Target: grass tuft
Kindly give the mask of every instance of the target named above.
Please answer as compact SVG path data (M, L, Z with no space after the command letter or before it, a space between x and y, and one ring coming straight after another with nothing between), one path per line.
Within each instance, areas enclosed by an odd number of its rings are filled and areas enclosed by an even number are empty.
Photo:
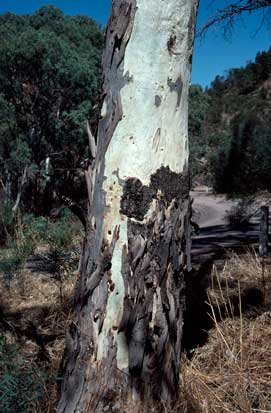
M247 298L249 292L256 293L260 291L262 278L262 272L261 263L254 252L248 252L242 255L231 254L226 262L222 271L213 270L209 292L210 315L215 326L210 330L207 344L200 348L196 349L192 360L186 362L183 368L184 372L185 391L192 403L198 406L198 412L211 413L234 413L271 412L271 356L270 347L271 333L270 276L271 268L266 267L267 282L265 286L269 300L255 303L252 296L249 302Z

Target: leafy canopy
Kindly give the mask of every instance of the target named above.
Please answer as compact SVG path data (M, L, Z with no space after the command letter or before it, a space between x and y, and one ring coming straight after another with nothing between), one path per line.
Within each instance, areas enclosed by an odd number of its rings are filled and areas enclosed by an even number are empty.
M86 152L87 140L85 128L86 119L90 117L91 111L97 100L97 92L99 87L100 63L103 38L100 28L92 19L82 16L64 16L61 11L51 6L44 6L32 15L17 15L9 13L0 16L0 175L3 182L10 178L14 187L25 166L30 166L33 173L42 170L47 157L57 152L72 154L72 165L69 158L70 167L76 167L79 159Z

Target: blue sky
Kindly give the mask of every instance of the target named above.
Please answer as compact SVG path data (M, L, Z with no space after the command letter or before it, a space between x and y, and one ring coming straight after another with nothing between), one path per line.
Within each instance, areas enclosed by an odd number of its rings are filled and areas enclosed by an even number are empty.
M231 41L225 40L220 31L211 30L207 35L203 41L196 40L193 64L192 79L192 83L198 83L204 86L209 85L216 75L224 75L229 68L245 65L249 60L253 60L257 52L268 49L271 45L271 26L269 29L265 27L258 31L261 20L261 15L254 13L250 16L245 16L242 23L240 22L233 33ZM0 14L9 11L16 13L31 13L36 10L41 6L49 3L61 9L68 14L84 14L90 16L105 26L108 17L111 0L5 0L0 0ZM209 6L210 0L201 0L198 20L198 24L201 25L213 11ZM229 0L218 0L214 3L220 7Z

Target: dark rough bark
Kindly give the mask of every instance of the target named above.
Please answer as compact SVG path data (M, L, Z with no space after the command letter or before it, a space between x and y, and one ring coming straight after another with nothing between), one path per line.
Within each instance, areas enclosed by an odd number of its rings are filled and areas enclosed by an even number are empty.
M129 219L128 224L128 249L124 247L123 252L122 273L125 285L125 301L123 318L118 330L125 332L129 350L129 370L133 388L138 399L149 398L156 400L176 399L176 390L179 384L179 359L181 351L181 345L184 302L184 271L187 267L187 257L190 248L188 234L189 199L179 200L179 198L168 204L162 196L152 220L146 225L135 223ZM154 300L156 301L156 315L153 314Z
M67 337L67 363L58 412L94 412L111 411L116 399L128 400L132 394L133 399L174 400L178 393L184 301L184 274L190 267L190 237L189 224L191 207L189 196L189 173L177 173L163 166L152 175L149 186L145 185L137 178L120 179L116 170L116 179L122 187L122 197L120 203L120 213L128 220L127 231L127 245L123 245L121 273L125 289L122 320L119 325L113 325L107 335L106 354L101 358L98 339L104 325L109 297L115 287L111 277L111 262L119 235L119 227L115 226L110 243L103 236L103 221L107 211L105 204L105 193L103 188L106 151L118 123L122 117L121 88L133 78L123 72L123 57L131 35L136 8L136 0L114 0L106 35L106 48L103 59L104 81L103 85L105 113L101 117L98 134L97 153L93 170L89 170L87 175L89 198L89 210L86 235L81 262L81 275L76 288L75 300L76 322L71 325ZM125 337L128 350L128 369L118 369L117 358L118 347L115 337L123 332ZM177 93L179 103L181 81L173 82L169 79L169 88ZM155 207L146 219L147 214L154 200Z

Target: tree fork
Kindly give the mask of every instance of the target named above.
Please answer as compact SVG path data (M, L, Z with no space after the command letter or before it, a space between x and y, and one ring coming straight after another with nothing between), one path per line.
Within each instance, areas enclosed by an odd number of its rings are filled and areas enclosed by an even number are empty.
M197 6L198 0L113 0L106 36L106 46L103 58L103 91L104 99L99 126L93 169L87 172L89 203L87 230L81 261L81 274L76 288L75 301L76 321L69 329L66 349L67 363L58 412L101 412L118 398L125 400L176 400L179 390L179 376L185 293L184 273L190 268L190 234L189 223L191 212L189 193L187 118L188 94Z

